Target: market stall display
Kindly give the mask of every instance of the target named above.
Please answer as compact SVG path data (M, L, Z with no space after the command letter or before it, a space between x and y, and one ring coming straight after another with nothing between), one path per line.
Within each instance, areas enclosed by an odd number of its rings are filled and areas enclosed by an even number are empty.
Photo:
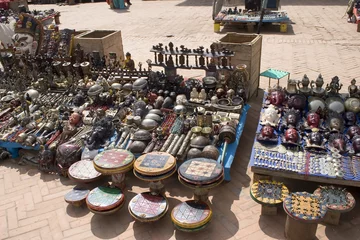
M312 81L305 75L301 81L289 80L288 88L275 87L265 94L262 110L250 163L252 171L257 174L276 176L345 185L358 186L358 164L354 159L358 158L359 151L358 134L358 120L356 116L359 110L360 103L357 97L359 92L354 79L348 89L350 94L339 94L342 85L336 75L329 84L323 89L323 80L320 74L317 79Z
M324 218L324 222L332 224L337 225L339 224L340 218L341 213L350 212L355 206L355 200L351 193L342 188L331 186L321 186L314 191L314 195L318 196L326 205L328 209L326 214Z
M260 180L252 184L250 191L250 195L254 201L262 205L261 214L264 215L277 215L277 205L283 202L286 197L288 196L289 192L288 188L284 184L280 182L265 180Z
M285 229L285 236L289 239L299 240L301 239L306 240L310 240L315 238L318 222L322 221L327 211L326 204L320 200L320 198L312 194L305 192L295 192L297 193L292 193L287 197L285 199L283 203L284 209L287 214Z

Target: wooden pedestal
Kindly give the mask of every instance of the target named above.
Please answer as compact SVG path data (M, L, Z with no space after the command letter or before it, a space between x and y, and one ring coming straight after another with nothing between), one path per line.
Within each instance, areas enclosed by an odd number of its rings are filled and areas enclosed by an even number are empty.
M272 176L258 174L254 173L253 176L253 181L254 183L260 180L270 180L270 181L272 180Z
M289 240L312 240L316 238L317 223L305 223L298 220L295 220L289 216L287 216L285 227L285 237Z
M209 194L209 190L207 189L196 188L194 191L194 200L206 202L209 202L209 197L208 199Z
M339 225L340 218L341 214L339 211L336 211L328 209L328 210L325 216L323 221L326 223L334 225Z
M119 174L115 174L111 175L112 179L112 185L113 185L118 188L122 190L123 191L124 191L126 186L125 181L125 173L121 173Z
M158 182L150 182L149 184L150 192L154 194L161 194L165 196L165 187L163 183L160 181L156 181Z
M275 206L262 205L261 211L261 215L273 215L271 216L277 215L277 207Z

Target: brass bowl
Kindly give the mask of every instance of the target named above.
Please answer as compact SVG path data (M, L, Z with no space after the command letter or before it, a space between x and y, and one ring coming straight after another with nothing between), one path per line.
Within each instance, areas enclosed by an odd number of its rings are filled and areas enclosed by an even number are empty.
M197 134L201 133L202 129L203 128L199 126L195 126L191 128L191 132L195 134Z

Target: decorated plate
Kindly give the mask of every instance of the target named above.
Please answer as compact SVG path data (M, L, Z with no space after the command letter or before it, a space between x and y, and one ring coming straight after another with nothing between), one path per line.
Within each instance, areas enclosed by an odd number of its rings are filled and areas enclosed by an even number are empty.
M146 193L141 193L136 195L130 202L128 207L129 209L130 214L136 219L140 221L148 222L151 221L155 221L164 216L168 209L168 204L167 200L164 196L160 195L153 195L149 192L144 192Z
M117 207L118 206L123 202L125 197L121 190L117 188L103 187L97 187L90 192L86 199L86 202L89 208L93 209L97 211L105 211L110 210Z
M194 158L183 163L179 168L179 174L183 180L195 184L209 184L213 182L218 180L221 176L223 172L223 166L216 161L211 159L203 158Z
M134 169L133 170L134 175L141 180L150 182L155 181L160 181L168 178L173 175L176 171L176 165L168 172L160 175L154 176L144 175L138 172Z
M128 168L133 162L135 158L133 154L130 152L126 150L120 149L112 149L99 153L94 159L94 164L101 169L109 169L109 170L113 169L117 169Z
M69 175L69 177L75 180L85 182L90 182L95 180L101 176L101 173L95 170L93 162L88 160L81 160L71 165L68 171Z
M73 189L64 196L65 201L68 203L78 203L85 200L90 191L86 189Z
M297 193L292 193L286 197L283 203L284 209L288 215L295 219L310 222L315 222L319 221L323 219L327 211L327 207L325 203L321 201L321 199L316 195L305 192L295 192Z
M337 211L345 212L349 211L354 208L355 204L355 200L351 193L345 190L345 188L340 188L332 186L322 186L315 190L314 195L320 197L321 201L325 202L325 203L328 208L329 209Z
M136 160L134 164L134 169L138 172L143 175L147 175L154 176L163 174L169 172L176 164L176 159L171 155L167 153L163 152L150 152L152 153L145 154L136 159Z
M208 225L208 223L206 223L206 224L197 228L183 228L175 224L174 223L175 228L181 231L188 232L195 232L205 229Z
M200 201L190 200L185 202L181 203L174 208L171 213L171 217L174 224L182 228L191 229L199 228L209 222L212 216L212 211L210 207L207 203Z
M258 180L260 181L254 183L251 187L250 192L251 197L257 202L261 204L277 204L282 203L287 196L288 196L289 192L288 188L282 183L280 182L265 180Z

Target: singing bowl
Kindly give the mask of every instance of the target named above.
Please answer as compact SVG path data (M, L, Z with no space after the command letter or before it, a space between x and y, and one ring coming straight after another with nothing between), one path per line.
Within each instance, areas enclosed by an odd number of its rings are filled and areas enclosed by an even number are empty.
M347 111L350 111L355 113L359 113L360 111L360 100L357 98L348 98L345 102L345 107Z
M326 99L326 105L328 109L341 114L342 113L345 111L345 107L344 103L342 99L338 97L331 97Z
M159 125L158 122L154 121L156 120L150 119L144 119L141 123L141 128L147 130L151 131L152 130L156 129Z
M161 122L161 117L159 115L152 113L148 113L145 117L145 119L150 119L154 120L159 123Z

